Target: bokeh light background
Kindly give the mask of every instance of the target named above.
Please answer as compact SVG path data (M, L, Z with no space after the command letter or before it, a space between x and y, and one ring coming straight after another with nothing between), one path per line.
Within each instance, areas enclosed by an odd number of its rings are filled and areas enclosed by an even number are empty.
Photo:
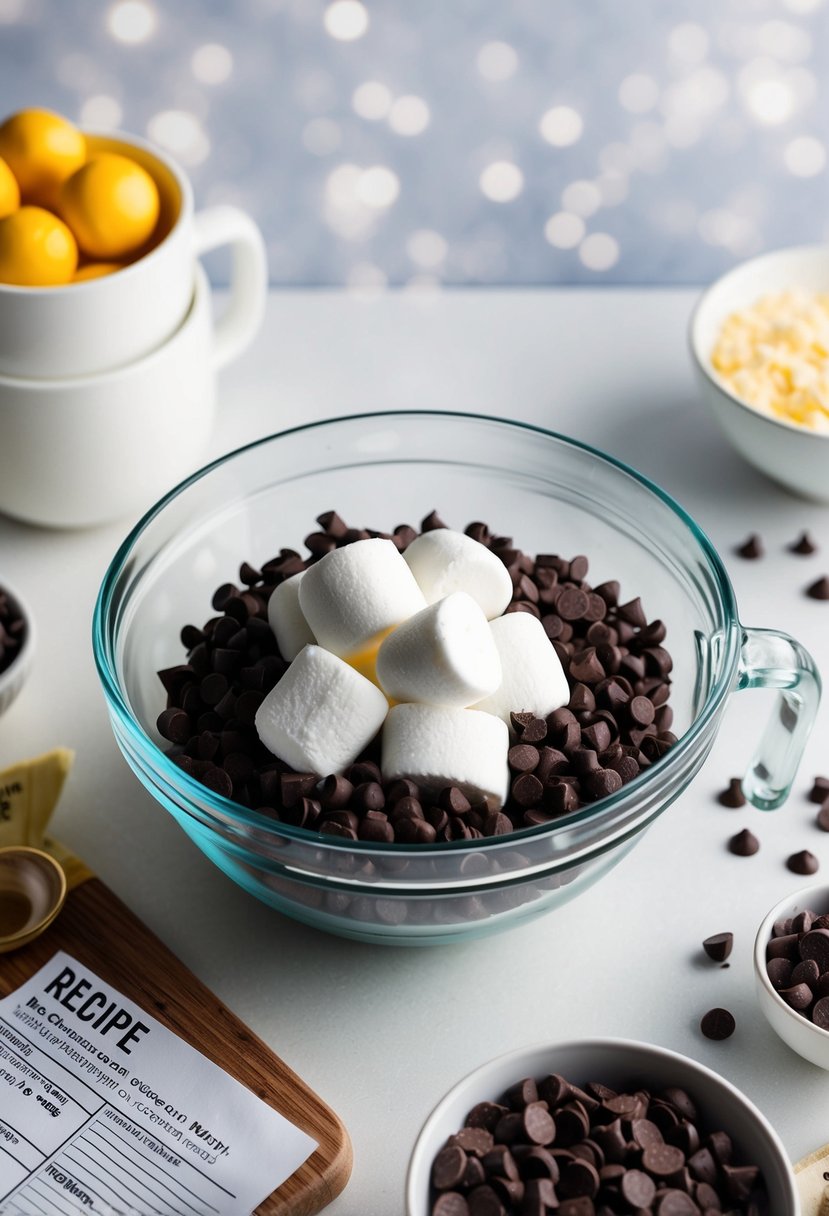
M829 0L0 0L0 115L31 104L52 107L89 127L135 131L169 150L191 174L199 205L231 200L252 213L267 237L272 283L283 285L345 284L363 290L398 284L427 289L444 284L701 283L745 257L781 245L829 239Z

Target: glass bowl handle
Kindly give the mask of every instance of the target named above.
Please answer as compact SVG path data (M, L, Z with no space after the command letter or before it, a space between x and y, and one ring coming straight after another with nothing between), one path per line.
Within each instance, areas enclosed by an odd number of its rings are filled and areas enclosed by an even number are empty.
M737 685L737 689L756 688L780 689L780 693L758 748L742 783L744 794L752 804L762 810L773 810L780 806L787 798L819 705L821 690L821 680L812 656L796 641L778 630L744 628Z

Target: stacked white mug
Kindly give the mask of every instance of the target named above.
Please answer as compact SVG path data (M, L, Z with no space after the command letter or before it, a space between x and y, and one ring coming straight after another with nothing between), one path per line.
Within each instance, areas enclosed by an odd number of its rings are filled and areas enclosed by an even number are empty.
M195 213L190 180L171 159L133 136L86 135L90 149L124 153L148 170L159 188L162 212L150 249L128 266L109 275L65 286L36 288L0 285L0 511L35 524L82 528L142 510L198 466L215 422L217 370L240 354L254 337L263 316L267 282L266 253L261 235L253 220L235 206L219 206ZM232 270L228 304L217 322L212 321L210 283L197 257L226 244L232 248Z

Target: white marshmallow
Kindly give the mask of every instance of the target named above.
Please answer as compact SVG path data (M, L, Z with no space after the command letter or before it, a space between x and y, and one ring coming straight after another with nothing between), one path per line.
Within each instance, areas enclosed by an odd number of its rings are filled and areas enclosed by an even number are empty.
M487 796L493 809L499 809L507 798L509 783L507 756L509 745L509 731L500 719L476 710L443 708L416 704L401 704L390 709L383 729L381 770L384 780L404 776L436 791L450 785L457 786L474 799Z
M300 653L261 704L256 714L255 725L261 741L276 756L297 771L315 773L322 776L340 772L354 761L379 730L388 711L388 703L378 688L341 659L319 646L309 644Z
M434 706L461 708L471 705L497 689L501 681L501 660L485 616L475 600L464 592L457 592L422 610L397 627L380 646L376 667L378 682L388 697L399 702L418 702Z
M331 551L306 571L299 590L300 607L319 644L341 657L350 655L366 646L378 635L399 624L423 608L426 602L411 572L393 542L380 538L356 542Z
M293 661L305 645L314 643L316 639L302 612L299 602L299 586L305 572L301 571L276 586L268 601L268 620L276 639L281 655L289 662Z
M511 577L501 560L481 543L462 533L447 529L435 529L419 536L406 548L404 556L428 603L434 603L457 591L465 591L476 600L489 620L501 615L511 601L513 589Z
M499 688L491 695L477 703L474 708L498 716L509 725L511 712L527 711L543 717L568 703L570 694L567 679L557 655L540 621L530 613L514 612L490 622L490 628L501 658L503 677Z

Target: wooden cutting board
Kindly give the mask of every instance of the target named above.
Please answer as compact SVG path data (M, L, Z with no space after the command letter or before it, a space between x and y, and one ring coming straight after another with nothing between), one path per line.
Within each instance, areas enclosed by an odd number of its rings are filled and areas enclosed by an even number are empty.
M343 1124L324 1102L191 973L169 949L97 878L90 878L69 892L62 913L43 935L18 951L0 956L0 997L8 996L44 965L59 950L65 950L161 1022L318 1142L319 1146L310 1158L256 1209L256 1216L312 1216L331 1202L347 1183L352 1167L352 1146Z

